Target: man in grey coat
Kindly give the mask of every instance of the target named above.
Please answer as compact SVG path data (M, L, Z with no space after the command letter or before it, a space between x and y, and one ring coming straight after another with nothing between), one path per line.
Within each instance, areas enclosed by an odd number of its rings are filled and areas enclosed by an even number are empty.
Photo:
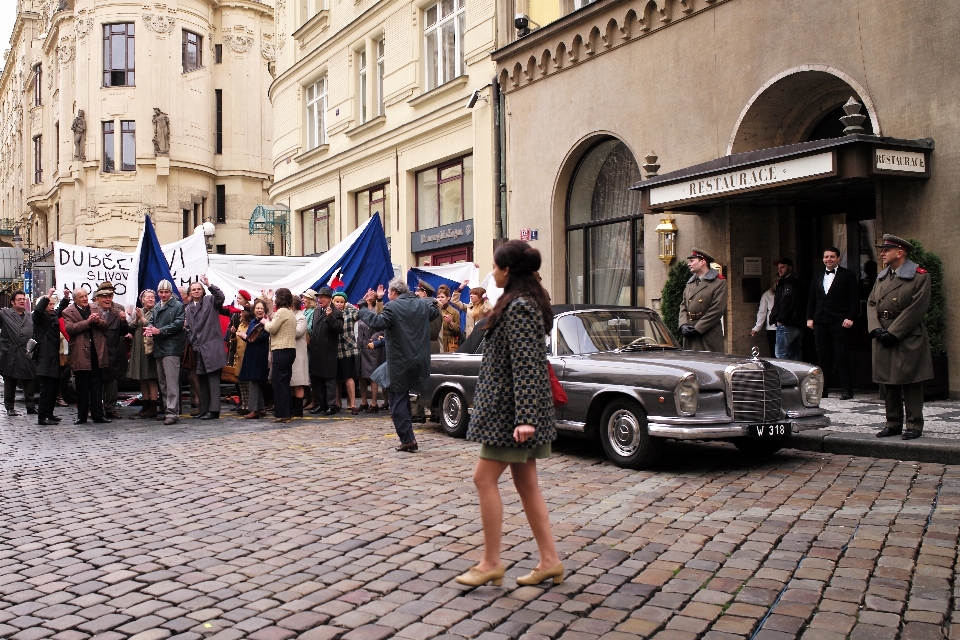
M210 284L205 274L198 282L191 283L189 291L190 298L186 306L186 325L187 336L197 355L197 374L200 381L199 390L200 400L200 420L219 419L221 404L220 386L221 372L227 361L220 318L225 296L219 288ZM204 285L211 293L204 295Z
M4 402L7 414L11 416L19 415L14 406L16 390L18 382L23 386L27 414L37 414L34 393L34 380L36 376L36 365L33 358L26 350L27 343L34 335L33 320L31 314L26 313L26 297L23 291L13 291L11 308L0 309L0 372L4 380Z
M381 376L377 381L388 393L392 419L401 442L395 450L414 452L419 448L413 432L409 399L409 391L423 389L429 381L430 371L430 322L440 316L440 311L434 298L419 298L410 292L405 282L399 278L395 278L389 283L388 292L389 303L385 304L380 314L374 312L378 294L370 289L364 298L369 308L359 310L359 318L372 329L385 331L386 379Z
M167 426L176 423L179 417L180 384L179 380L181 358L184 352L186 335L184 330L185 308L183 304L173 293L172 282L163 279L157 286L159 301L155 308L150 324L144 330L144 335L154 337L153 357L157 358L157 368L160 391L164 411L158 412L157 420L163 420Z

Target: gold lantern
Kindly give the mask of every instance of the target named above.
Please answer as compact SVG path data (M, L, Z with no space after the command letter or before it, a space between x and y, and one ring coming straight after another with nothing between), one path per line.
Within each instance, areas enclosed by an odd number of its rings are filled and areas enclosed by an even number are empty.
M663 218L655 229L659 237L658 241L659 247L659 259L669 266L676 257L676 236L678 228L672 218Z

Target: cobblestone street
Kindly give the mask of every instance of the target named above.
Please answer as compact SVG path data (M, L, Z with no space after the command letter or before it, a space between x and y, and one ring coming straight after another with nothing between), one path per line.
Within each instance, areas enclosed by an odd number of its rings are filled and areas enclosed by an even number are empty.
M536 550L508 475L504 474L506 579L503 587L463 588L452 579L478 560L481 541L477 498L470 479L478 445L448 438L430 426L419 431L420 453L399 455L388 417L302 420L287 427L233 418L211 423L188 420L167 428L152 422L121 420L108 425L71 425L71 413L61 409L62 426L38 427L32 417L0 418L0 637L23 639L238 639L509 638L818 639L960 638L957 544L960 527L960 467L786 451L764 462L749 461L728 444L669 444L656 470L624 471L605 461L598 447L561 439L553 457L541 464L541 481L568 575L562 586L518 587L514 579L536 564Z

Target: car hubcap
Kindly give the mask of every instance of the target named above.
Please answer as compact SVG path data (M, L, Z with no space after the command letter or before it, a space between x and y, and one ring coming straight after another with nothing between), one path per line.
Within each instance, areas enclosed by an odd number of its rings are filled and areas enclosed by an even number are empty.
M625 410L618 410L609 418L607 430L608 441L614 450L619 456L628 457L636 453L640 445L642 432L640 423L632 412Z
M449 393L444 399L442 412L449 427L456 427L460 424L462 412L462 406L460 398L457 393Z

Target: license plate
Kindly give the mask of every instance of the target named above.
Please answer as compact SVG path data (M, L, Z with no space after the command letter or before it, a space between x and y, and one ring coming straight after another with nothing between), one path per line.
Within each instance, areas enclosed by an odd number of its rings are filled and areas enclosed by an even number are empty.
M748 437L771 437L786 436L791 434L791 423L776 423L774 424L766 424L748 425L747 432Z

